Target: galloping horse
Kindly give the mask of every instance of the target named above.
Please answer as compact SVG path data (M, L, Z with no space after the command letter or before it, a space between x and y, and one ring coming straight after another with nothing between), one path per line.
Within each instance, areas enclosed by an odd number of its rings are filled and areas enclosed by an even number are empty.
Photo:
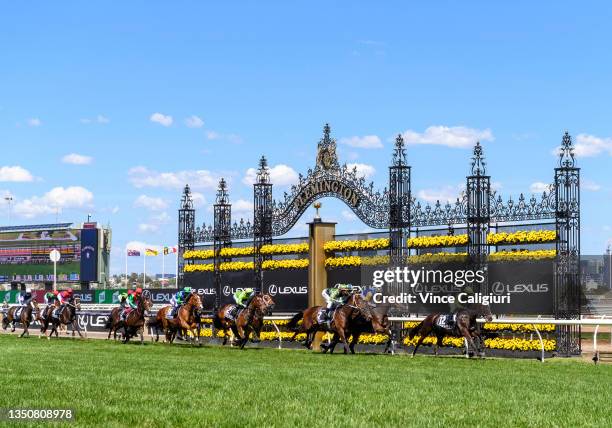
M110 335L114 332L114 337L116 340L116 333L118 329L123 328L123 343L127 343L132 336L136 336L140 332L141 345L144 341L143 330L144 330L145 318L146 313L150 310L153 304L149 290L144 290L137 303L137 307L127 315L126 319L122 320L120 314L121 308L114 308L106 322L105 327L110 329L107 339L110 339Z
M187 297L185 304L180 307L176 316L172 319L166 319L166 314L165 310L161 315L162 317L162 326L164 321L166 324L165 331L166 335L166 340L173 344L176 335L179 330L191 332L198 344L200 343L200 325L201 311L203 306L200 296L193 292ZM161 314L158 313L158 320Z
M82 339L83 338L80 329L76 315L76 311L81 309L80 297L76 296L73 296L65 303L62 309L58 309L59 313L56 318L53 314L50 318L51 329L48 338L49 340L54 333L59 338L58 329L61 325L72 325L72 337L76 331Z
M33 313L39 313L39 308L38 304L35 300L31 300L26 307L22 307L16 306L9 308L6 316L2 320L3 329L6 330L9 324L12 324L12 328L11 332L14 332L16 327L16 323L20 323L23 327L23 331L20 337L25 335L29 336L29 327L32 321L35 319ZM22 308L17 318L15 315L18 309Z
M318 315L320 310L325 310L324 306L316 306L308 308L301 312L299 312L291 319L287 325L288 328L294 330L294 334L291 340L301 333L306 333L306 339L303 344L310 350L317 331L331 331L335 332L335 325L347 326L347 310L351 310L358 305L363 311L351 313L349 318L355 326L355 330L360 334L372 328L379 332L388 332L388 319L378 315L375 321L368 302L363 299L361 295L352 294L347 302L347 304L336 309L330 328L325 325L321 325L318 321ZM350 349L354 354L354 344L357 341L354 339ZM356 324L358 319L366 325ZM302 320L302 324L298 326L299 320ZM336 322L336 315L338 315L338 322ZM334 345L329 347L333 351ZM342 315L339 314L343 308ZM357 318L360 313L361 317Z
M332 354L336 345L339 341L343 343L344 347L344 354L349 353L354 354L354 345L349 347L347 338L353 335L361 334L361 327L356 327L360 317L364 318L368 323L372 323L372 309L369 304L359 293L351 295L346 304L338 308L334 313L330 328L334 335L331 342L328 346L322 344L323 354L329 350ZM357 343L354 338L353 342Z
M349 348L352 354L354 352L354 348L362 333L370 333L383 334L389 336L383 353L391 352L393 354L395 351L395 337L388 318L387 312L388 308L379 308L373 307L371 310L371 320L368 321L365 316L361 314L351 322L350 327L352 338Z
M416 334L421 335L413 351L412 356L416 354L418 348L429 334L433 332L437 339L434 349L436 357L444 336L464 337L468 343L468 355L473 357L473 351L469 351L471 349L476 350L480 356L484 356L484 342L480 333L480 328L475 319L479 316L483 316L489 323L493 318L490 309L488 305L479 305L479 307L472 309L460 309L450 314L436 313L430 314L421 322L410 331L409 338L413 339ZM440 321L442 316L453 316L455 325L451 328L444 327ZM478 346L473 340L477 338Z
M246 308L241 311L234 320L228 320L226 317L227 312L235 305L231 304L225 304L215 312L213 319L213 324L215 328L224 332L223 346L227 343L227 333L230 328L242 350L249 339L252 332L255 332L257 337L259 337L263 324L264 315L270 315L275 304L275 302L269 294L257 294L251 300Z

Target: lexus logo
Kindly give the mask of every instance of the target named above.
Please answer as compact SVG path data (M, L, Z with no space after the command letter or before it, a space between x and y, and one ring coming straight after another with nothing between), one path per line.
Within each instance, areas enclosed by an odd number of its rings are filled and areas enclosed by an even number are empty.
M223 294L226 296L230 296L232 293L231 288L228 286L224 286L223 289Z
M292 287L290 286L280 287L272 283L268 288L268 292L271 296L275 296L278 294L284 295L289 294L308 294L308 286L300 286Z

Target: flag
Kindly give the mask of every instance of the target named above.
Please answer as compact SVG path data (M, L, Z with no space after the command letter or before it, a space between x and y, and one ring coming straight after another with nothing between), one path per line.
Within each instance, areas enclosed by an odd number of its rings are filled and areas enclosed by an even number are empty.
M130 256L140 256L141 254L139 250L134 250L128 249L127 251L127 255Z
M171 253L177 253L178 251L177 247L176 246L173 246L169 247L164 247L163 254L166 255L170 254Z
M145 255L148 256L156 256L160 253L156 250L147 248L146 250L145 248Z
M168 247L164 247L163 250L163 254L166 255L169 253L169 249Z

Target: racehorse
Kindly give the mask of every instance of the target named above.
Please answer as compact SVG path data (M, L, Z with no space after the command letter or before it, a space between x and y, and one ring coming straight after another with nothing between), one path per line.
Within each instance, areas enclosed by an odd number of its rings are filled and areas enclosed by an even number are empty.
M53 311L56 307L52 304L47 304L44 309L40 311L38 318L37 318L41 325L39 336L44 335L49 325Z
M429 334L433 332L437 339L434 352L437 357L439 348L445 336L463 337L467 340L468 346L468 356L473 356L474 351L470 351L470 347L477 352L481 357L484 356L484 342L481 336L480 328L476 320L478 316L483 316L487 322L491 322L493 318L489 305L480 305L472 309L459 309L450 314L438 313L434 313L429 315L409 332L409 338L412 340L416 334L421 335L413 351L412 356L416 354L418 348ZM452 316L454 320L454 325L450 328L443 326L444 322L439 322L443 316ZM477 339L478 344L477 346L474 339Z
M76 331L82 339L83 338L80 329L76 315L76 311L81 309L80 297L76 296L72 296L66 303L65 302L62 309L58 309L59 312L57 316L51 316L50 319L51 329L48 338L49 340L54 333L59 338L58 329L61 325L72 325L72 337Z
M144 341L143 333L145 321L145 316L151 308L153 304L149 290L144 290L137 303L137 307L127 315L125 320L121 320L121 307L114 308L106 321L105 328L109 328L109 331L107 339L110 339L111 333L114 333L114 338L116 341L116 334L118 329L123 328L122 341L126 344L132 336L136 336L140 332L141 345Z
M350 324L356 322L360 315L370 327L373 327L372 318L372 310L369 303L360 294L356 293L351 295L345 304L337 308L334 312L333 318L328 329L326 325L322 325L316 320L320 310L326 310L321 306L314 306L294 315L287 325L287 327L294 330L293 338L300 333L306 333L306 340L303 345L311 349L314 338L317 331L330 331L334 333L334 338L329 346L323 346L323 352L327 352L328 349L333 352L337 342L341 340L344 345L344 351L345 355L349 350L354 354L355 344L349 349L346 338L350 336L349 331ZM383 325L381 318L377 323L376 328L382 330L387 331ZM297 324L302 319L302 325L298 327Z
M241 349L243 349L253 331L258 338L263 326L264 316L271 315L275 302L269 294L256 294L251 300L246 308L240 311L233 321L226 318L226 314L235 304L225 304L214 313L213 320L213 324L216 329L224 331L224 336L223 345L227 344L228 330L231 329Z
M383 353L390 353L394 354L395 350L395 335L391 328L391 324L387 314L388 307L384 308L379 308L373 307L371 310L371 320L368 321L362 313L352 321L350 325L351 334L352 338L349 347L351 353L354 353L354 349L355 345L358 341L361 334L367 333L383 334L389 336Z
M35 300L31 300L25 307L16 306L9 308L6 316L2 320L3 329L6 330L9 324L12 324L12 328L11 332L14 332L16 327L16 323L20 323L23 327L23 333L18 337L22 337L25 335L29 336L29 327L31 323L35 318L33 314L34 313L38 314L39 310L38 304ZM19 315L15 316L18 309L21 309Z
M178 331L184 332L188 331L192 333L192 340L196 340L199 345L200 341L201 311L203 306L200 296L193 292L187 297L185 304L180 307L176 316L172 319L166 319L166 312L162 313L161 316L163 316L162 323L166 322L165 335L166 333L166 340L172 344ZM158 320L160 315L159 313L158 312Z

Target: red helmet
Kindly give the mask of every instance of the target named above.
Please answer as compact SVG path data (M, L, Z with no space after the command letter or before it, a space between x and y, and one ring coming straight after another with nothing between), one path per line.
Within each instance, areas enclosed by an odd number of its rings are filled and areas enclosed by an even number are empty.
M137 289L136 287L135 293L137 294L141 294L143 292L142 288L138 287Z
M59 291L58 290L54 290L53 293L54 295L58 295L59 293Z
M66 293L72 294L73 293L73 289L72 288L68 288L66 291L68 292Z
M131 295L135 292L133 290L129 289L127 292L128 295Z

